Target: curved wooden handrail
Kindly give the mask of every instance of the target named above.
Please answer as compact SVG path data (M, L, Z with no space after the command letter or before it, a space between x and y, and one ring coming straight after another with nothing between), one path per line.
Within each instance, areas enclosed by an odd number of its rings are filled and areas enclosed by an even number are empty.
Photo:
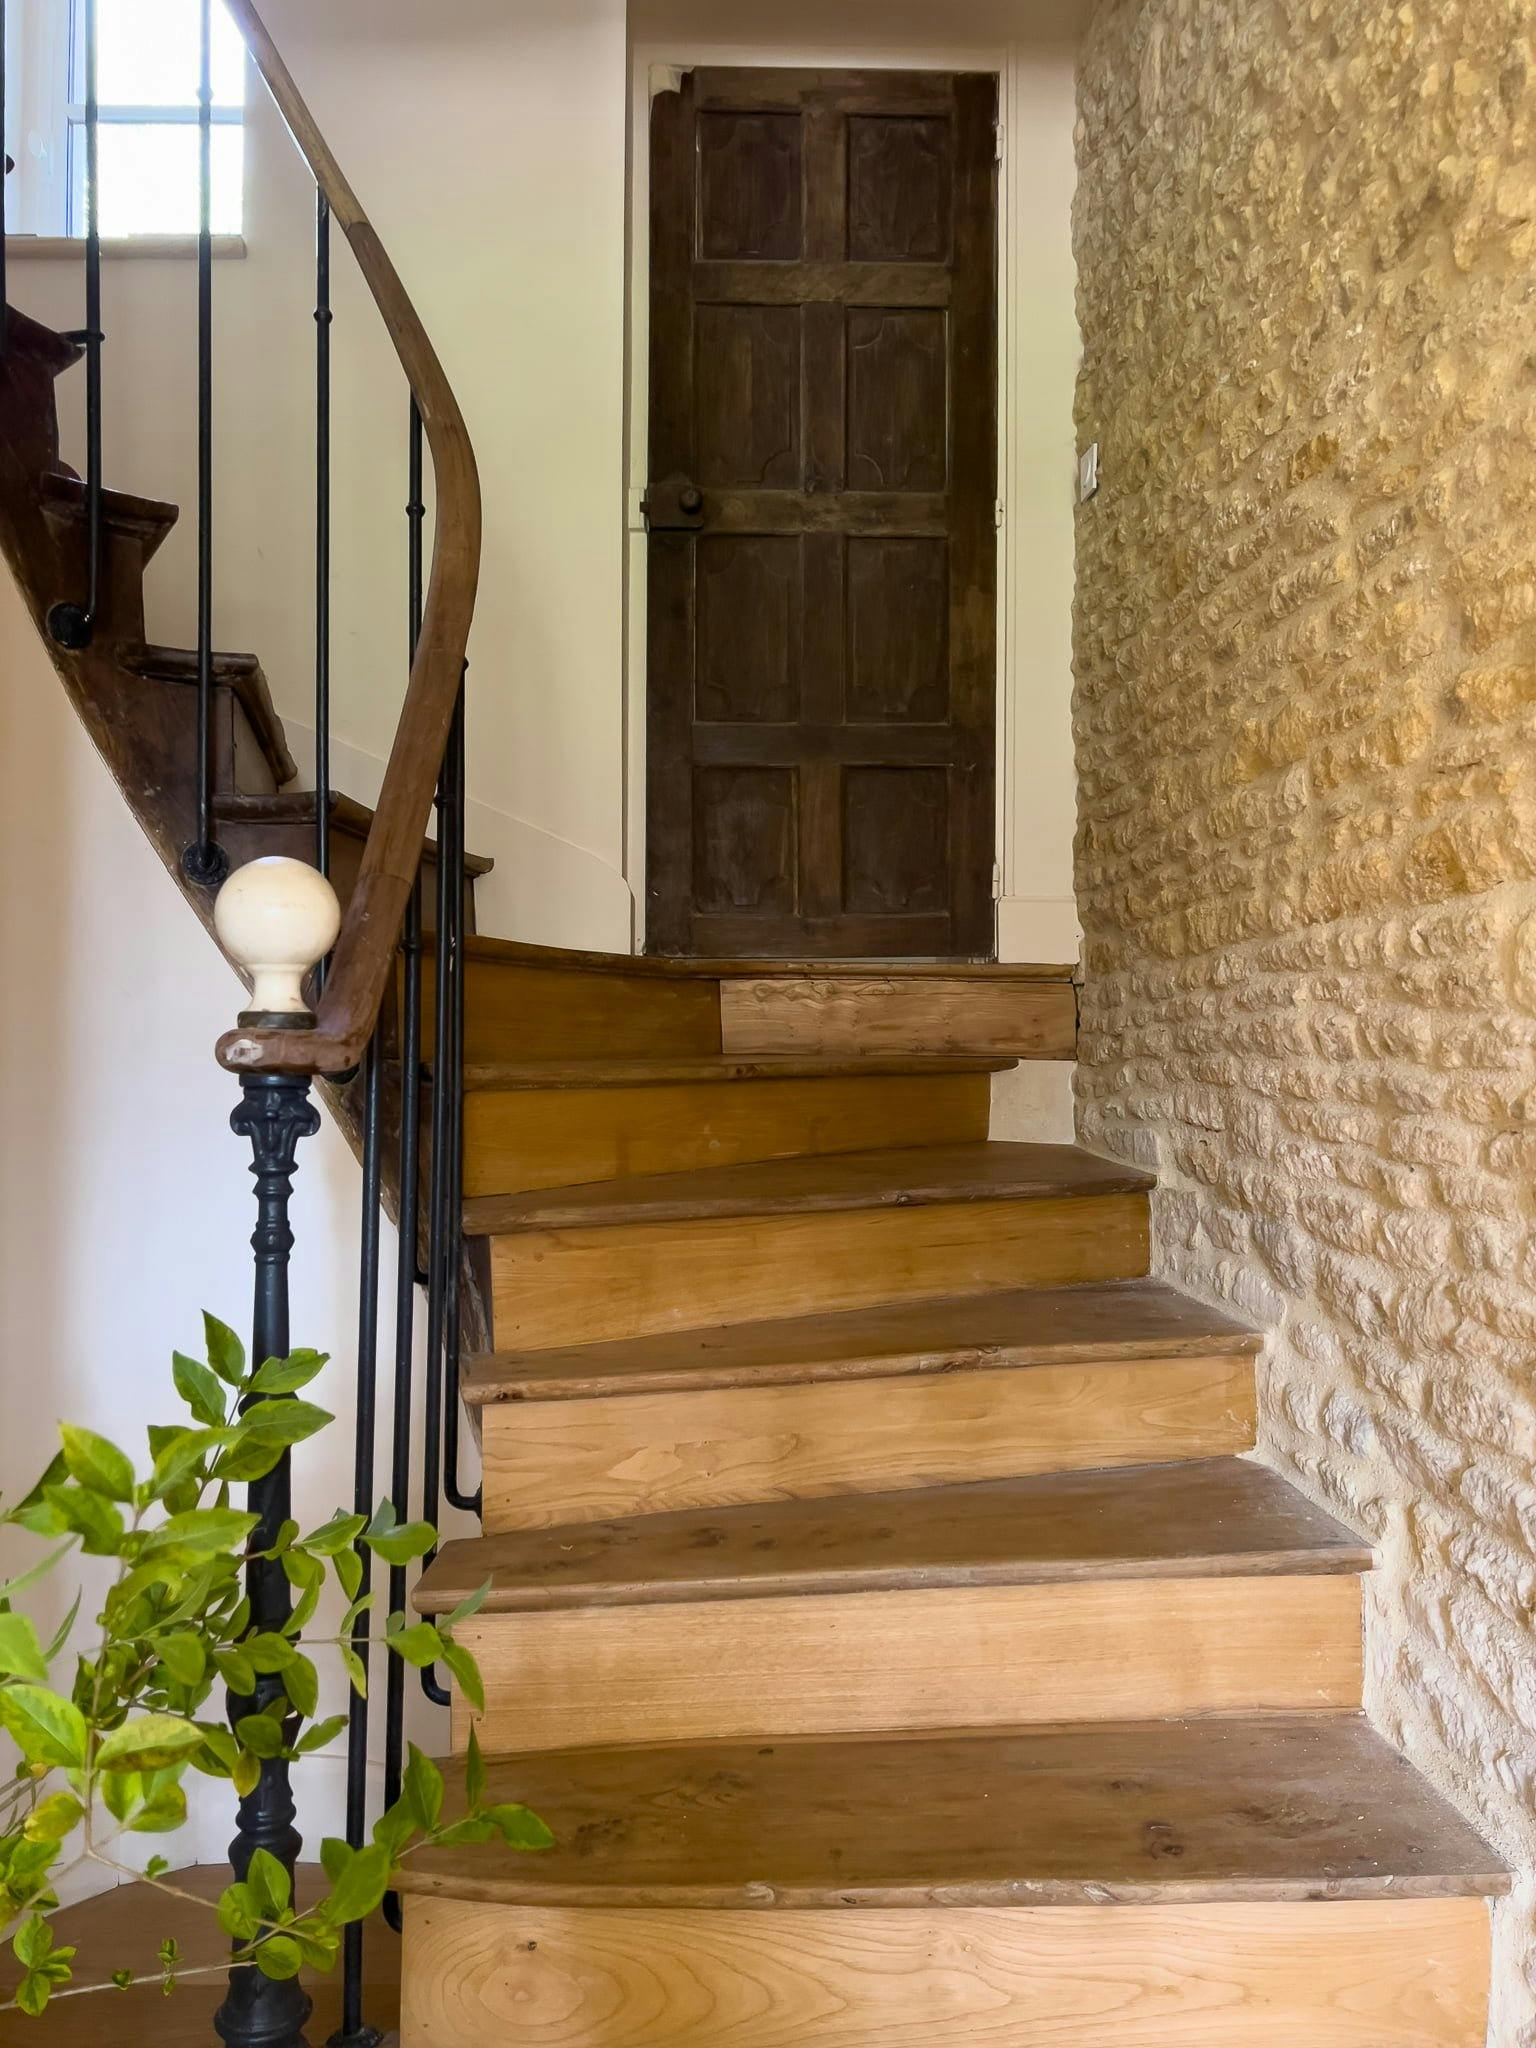
M399 722L354 891L348 904L312 1030L236 1029L219 1040L217 1057L230 1070L318 1074L343 1072L358 1063L373 1031L391 976L397 943L417 872L459 691L478 582L481 542L481 499L476 464L462 414L432 344L389 258L313 118L251 0L226 0L256 65L348 242L385 324L420 412L435 479L436 515L432 561L419 638Z

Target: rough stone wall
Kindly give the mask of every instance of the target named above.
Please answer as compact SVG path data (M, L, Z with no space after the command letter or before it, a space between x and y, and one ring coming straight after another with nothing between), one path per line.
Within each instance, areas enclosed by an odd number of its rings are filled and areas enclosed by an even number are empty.
M1078 1120L1086 1142L1156 1167L1159 1269L1273 1330L1262 1401L1262 1451L1382 1549L1370 1629L1370 1707L1381 1725L1529 1872L1536 1867L1536 1056L1536 0L1100 0L1081 63L1077 243L1085 350L1077 431L1103 444L1103 492L1079 513L1075 712L1080 776L1079 900L1087 936ZM1494 2041L1536 2048L1536 1883L1498 1910Z

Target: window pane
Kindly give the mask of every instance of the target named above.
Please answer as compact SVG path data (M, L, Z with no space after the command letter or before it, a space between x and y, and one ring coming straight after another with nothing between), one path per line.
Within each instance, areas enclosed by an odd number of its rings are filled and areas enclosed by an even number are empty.
M196 104L200 67L200 0L98 0L98 96L106 105L191 106ZM240 106L244 99L244 50L222 0L212 0L212 76L215 104ZM83 79L76 79L76 101L84 97Z
M109 124L100 128L101 230L104 236L197 232L199 224L199 131L195 125ZM212 227L217 234L238 234L242 228L243 127L225 124L212 130ZM76 232L84 232L83 180L84 132L76 126L72 139L77 178Z

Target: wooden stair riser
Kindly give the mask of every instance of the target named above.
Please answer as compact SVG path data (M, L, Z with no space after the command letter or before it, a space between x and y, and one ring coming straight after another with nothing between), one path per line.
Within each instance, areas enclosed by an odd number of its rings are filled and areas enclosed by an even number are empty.
M469 1093L465 1107L465 1193L469 1196L514 1192L637 1175L868 1149L884 1145L970 1142L986 1138L990 1111L990 1076L983 1074L805 1078L594 1088L479 1090Z
M465 1050L469 1065L542 1059L560 1060L719 1055L721 1050L719 982L710 978L643 976L593 970L572 971L471 956L466 959ZM425 963L424 1050L432 1050L431 963Z
M735 1217L586 1228L525 1229L491 1239L495 1343L504 1348L533 1349L711 1325L984 1291L1135 1277L1148 1271L1148 1209L1145 1194L1135 1193Z
M486 1752L820 1733L1001 1727L1050 1722L1359 1708L1362 1678L1362 1580L1352 1572L1271 1576L1151 1577L711 1600L549 1612L481 1614L457 1632L479 1662L488 1705L475 1724ZM470 1710L457 1696L452 1720L456 1749L467 1743Z
M876 2048L1303 2048L1480 2048L1486 2027L1490 1937L1487 1906L1479 1899L1054 1907L769 1911L520 1907L414 1896L406 1900L402 2048L477 2048L513 2038L524 2048Z
M1254 1429L1254 1363L1250 1354L1234 1354L999 1369L552 1401L491 1403L481 1411L485 1530L495 1532L697 1507L893 1491L908 1487L1219 1456L1251 1447Z
M1012 1058L1070 1060L1076 1057L1076 996L1070 980L1048 981L1014 980L998 976L899 978L872 976L727 978L721 984L722 1043L726 1052L994 1053Z

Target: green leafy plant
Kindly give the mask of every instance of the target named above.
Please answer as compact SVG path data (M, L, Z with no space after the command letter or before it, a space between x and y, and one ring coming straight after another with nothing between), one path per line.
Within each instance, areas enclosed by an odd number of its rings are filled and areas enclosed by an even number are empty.
M136 1972L120 1968L104 1983L74 1988L76 1949L54 1943L57 1884L69 1853L214 1911L241 1959L274 1979L334 1966L345 1926L374 1914L406 1858L424 1847L498 1841L525 1851L550 1846L549 1829L523 1805L488 1803L484 1761L471 1738L461 1803L446 1816L443 1773L413 1745L396 1802L380 1817L364 1847L327 1839L320 1850L326 1889L299 1910L283 1865L258 1849L244 1882L230 1884L215 1906L177 1888L160 1856L142 1874L119 1858L123 1836L173 1833L187 1817L187 1773L227 1781L240 1796L255 1788L264 1759L301 1760L337 1740L347 1717L317 1718L320 1684L312 1649L334 1652L357 1693L367 1688L361 1648L373 1595L362 1593L365 1549L388 1565L403 1565L432 1549L437 1533L426 1522L400 1522L386 1501L371 1518L340 1512L307 1534L290 1520L268 1549L250 1549L258 1518L232 1503L231 1487L266 1476L289 1448L315 1436L334 1418L301 1395L327 1364L324 1354L303 1350L250 1367L235 1332L205 1316L206 1360L174 1356L174 1383L192 1421L149 1426L147 1477L118 1445L74 1423L61 1425L61 1449L33 1489L0 1517L51 1544L37 1565L0 1585L0 1721L21 1754L12 1781L0 1785L0 1916L23 1974L8 2009L37 2017L56 1996L132 1984ZM443 1662L473 1706L484 1705L479 1670L453 1630L482 1604L486 1588L432 1623L389 1614L381 1638L387 1653L417 1667ZM71 1652L82 1595L47 1641L19 1601L81 1554L110 1561L110 1580L89 1649ZM253 1628L243 1571L253 1556L277 1561L294 1591L293 1615L280 1633ZM335 1636L303 1638L330 1577L348 1606ZM209 1704L216 1689L244 1702L274 1678L269 1702L228 1722ZM153 1973L169 1990L181 1975L175 1941L160 1945ZM55 1684L54 1668L69 1662L73 1676Z

